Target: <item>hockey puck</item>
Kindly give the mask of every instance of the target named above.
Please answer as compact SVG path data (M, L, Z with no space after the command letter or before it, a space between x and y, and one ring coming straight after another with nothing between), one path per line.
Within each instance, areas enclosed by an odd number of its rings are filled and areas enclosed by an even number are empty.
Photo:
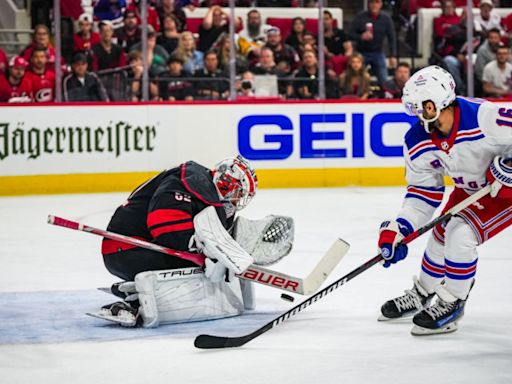
M294 301L294 297L291 296L287 294L282 293L284 294L281 294L281 298L286 301L292 302Z

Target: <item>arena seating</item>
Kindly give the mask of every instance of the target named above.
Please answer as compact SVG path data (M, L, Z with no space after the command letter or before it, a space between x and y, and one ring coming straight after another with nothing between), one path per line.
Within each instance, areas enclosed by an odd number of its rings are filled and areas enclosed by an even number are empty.
M428 65L428 60L432 52L433 36L433 19L441 14L441 9L437 8L420 8L417 15L418 19L417 53L420 56L416 59L415 66L420 67ZM496 8L492 11L498 15L503 19L512 13L512 8ZM480 12L479 8L473 8L473 14L477 16ZM457 13L462 14L462 8L457 8Z
M284 40L290 32L293 18L298 17L303 17L306 21L306 29L315 34L318 32L318 8L235 8L235 15L242 18L242 24L245 24L248 12L253 9L257 9L262 16L263 22L280 28ZM196 8L192 11L185 7L185 12L187 16L187 29L193 33L197 33L204 17L209 8ZM324 8L332 13L334 19L338 28L343 28L343 12L341 8ZM229 8L224 8L225 11L229 13Z

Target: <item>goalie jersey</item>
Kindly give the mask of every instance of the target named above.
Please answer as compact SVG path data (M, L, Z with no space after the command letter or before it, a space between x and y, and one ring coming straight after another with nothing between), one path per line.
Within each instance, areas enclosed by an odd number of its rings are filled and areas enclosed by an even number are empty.
M510 157L512 153L512 110L481 99L470 99L457 96L452 130L446 138L435 132L427 133L420 121L413 125L405 136L404 154L406 166L407 191L397 221L408 228L412 232L430 220L436 208L441 204L445 188L444 183L444 175L449 176L453 181L456 188L464 189L470 195L487 184L485 174L493 158L498 155Z
M210 170L192 161L189 161L177 167L164 171L135 189L124 204L117 208L108 226L108 231L135 237L171 248L183 251L188 251L190 238L194 233L194 228L193 217L209 206L214 206L223 226L227 229L232 226L234 215L228 219L212 179L212 174ZM104 238L102 245L102 254L106 257L114 253L126 251L136 247L121 242ZM191 262L176 258L177 267L196 266Z

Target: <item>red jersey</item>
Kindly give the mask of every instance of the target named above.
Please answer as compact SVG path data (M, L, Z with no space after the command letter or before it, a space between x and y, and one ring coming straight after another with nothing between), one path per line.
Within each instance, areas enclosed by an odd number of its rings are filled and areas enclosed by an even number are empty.
M0 75L1 75L7 71L8 65L8 60L6 55L4 51L0 48Z
M54 101L55 93L55 86L56 80L55 73L52 71L47 69L44 74L40 75L36 74L31 71L27 71L25 76L31 81L34 102L50 102Z
M12 99L22 97L26 98L30 98L30 100L23 100L26 101L30 101L33 99L32 86L30 81L27 75L23 77L19 85L12 85L9 81L5 76L0 75L0 102L8 102Z
M56 58L55 53L55 49L53 46L49 45L46 50L46 55L48 59L48 61L46 67L52 69L53 69L55 64ZM28 62L30 62L31 55L35 45L33 42L32 44L26 47L21 54L22 57ZM64 58L61 58L61 63L64 64Z
M92 46L93 46L101 42L101 40L100 35L96 32L91 32L91 35L89 40L85 40L80 33L77 33L73 35L74 47L74 52L91 50Z

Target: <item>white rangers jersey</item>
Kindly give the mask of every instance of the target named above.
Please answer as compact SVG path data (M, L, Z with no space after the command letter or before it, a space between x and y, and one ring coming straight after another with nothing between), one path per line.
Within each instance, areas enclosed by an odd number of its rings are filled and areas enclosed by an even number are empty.
M444 191L444 175L448 176L453 180L455 187L463 189L470 194L486 185L486 172L493 158L498 155L512 157L512 110L481 99L470 99L457 96L453 127L448 137L443 137L435 132L428 134L419 120L406 134L404 152L406 167L407 192L401 209L398 215L397 221L412 231L422 226L430 220L435 210L442 202Z

